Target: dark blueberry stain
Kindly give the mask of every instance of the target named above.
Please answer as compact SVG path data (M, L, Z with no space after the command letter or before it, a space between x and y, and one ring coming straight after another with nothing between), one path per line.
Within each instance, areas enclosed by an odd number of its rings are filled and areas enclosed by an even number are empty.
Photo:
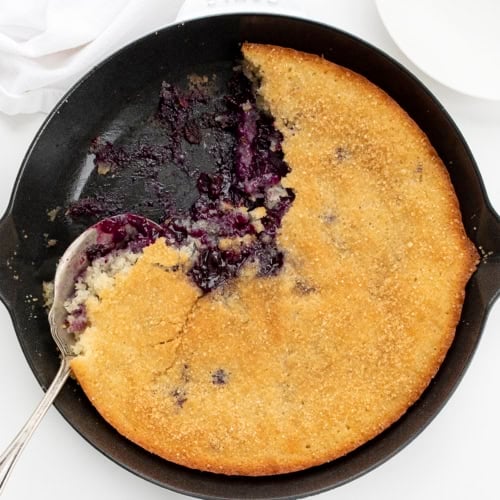
M170 393L178 407L182 408L185 403L186 403L187 399L187 393L185 389L181 388L176 388Z
M337 162L340 163L345 161L350 158L351 154L351 153L346 147L340 146L335 149L334 156Z
M335 222L336 218L337 217L333 214L328 212L320 215L320 218L324 223L329 225Z
M294 121L286 118L284 118L283 121L284 126L290 130L290 131L294 131L296 127L296 125Z
M181 267L177 264L171 266L167 266L156 262L152 264L153 266L158 268L166 272L177 272L180 268Z
M422 182L423 180L423 165L419 163L415 169L415 172L417 175L418 182Z
M229 374L224 370L220 368L219 368L212 373L212 383L215 385L224 385L228 383L229 379Z
M98 166L104 166L109 167L112 172L126 165L130 158L126 151L122 148L114 146L111 142L103 140L102 138L98 137L93 140L93 141L89 149L89 151L95 155L94 163Z
M317 291L315 287L309 283L303 280L297 279L295 283L295 290L301 295L308 295L316 292Z
M104 256L108 254L109 253L109 249L107 245L101 244L93 244L88 247L86 251L87 257L90 262L91 262L96 259Z
M190 381L190 369L188 364L184 363L181 370L181 378L182 382L186 383Z

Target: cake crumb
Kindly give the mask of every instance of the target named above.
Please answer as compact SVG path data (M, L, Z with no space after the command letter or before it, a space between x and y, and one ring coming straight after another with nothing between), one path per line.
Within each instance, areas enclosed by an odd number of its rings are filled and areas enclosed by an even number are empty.
M42 284L42 291L44 303L44 305L46 309L50 309L52 307L54 295L54 282L52 281L48 282L44 281Z
M103 162L99 162L97 165L97 173L104 176L108 174L111 170L111 165L108 163Z
M48 220L51 222L55 222L54 221L61 209L60 205L56 207L47 211Z

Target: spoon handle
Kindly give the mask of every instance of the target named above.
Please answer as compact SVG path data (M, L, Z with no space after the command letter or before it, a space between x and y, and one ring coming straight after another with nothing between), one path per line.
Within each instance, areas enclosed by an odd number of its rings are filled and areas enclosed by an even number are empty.
M1 494L9 476L19 456L43 417L55 399L67 379L70 372L69 359L65 357L62 360L61 365L55 377L40 403L26 423L5 451L0 458L0 494Z

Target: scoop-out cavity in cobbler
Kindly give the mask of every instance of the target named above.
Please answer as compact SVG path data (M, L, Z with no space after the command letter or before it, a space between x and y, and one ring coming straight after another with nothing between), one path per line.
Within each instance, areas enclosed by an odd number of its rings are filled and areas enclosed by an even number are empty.
M115 275L134 264L143 248L160 237L164 237L167 244L179 248L188 248L192 257L188 275L205 294L236 276L247 262L256 266L258 276L265 277L278 273L284 262L283 251L278 247L276 239L283 218L296 196L292 189L283 187L281 180L291 171L285 161L281 145L284 136L273 126L273 118L257 104L253 83L237 68L228 84L228 91L217 110L197 121L193 119L191 109L200 109L210 96L201 88L183 90L166 83L162 84L155 120L168 136L168 144L156 152L144 146L133 152L126 152L108 142L94 141L92 149L95 155L95 165L105 173L130 159L139 157L154 166L155 161L164 161L166 156L177 165L182 165L186 157L182 148L200 145L207 130L231 137L232 145L229 154L216 144L212 146L218 159L214 172L197 172L196 184L198 196L187 211L179 214L166 199L164 203L165 218L160 223L161 229L149 227L142 217L130 215L99 223L96 228L103 234L105 243L97 244L88 251L89 268L80 277L76 285L76 294L67 304L69 329L80 333L87 325L85 302L89 295L99 295L99 291L110 283ZM69 207L68 214L74 219L84 216L98 216L103 206L114 201L83 198Z

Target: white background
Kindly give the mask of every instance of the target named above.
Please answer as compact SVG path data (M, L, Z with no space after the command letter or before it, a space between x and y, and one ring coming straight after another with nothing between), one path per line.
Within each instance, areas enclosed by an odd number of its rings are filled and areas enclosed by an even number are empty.
M491 311L479 348L463 381L445 408L430 425L415 441L384 465L351 483L315 498L340 500L367 499L399 500L442 499L464 500L472 499L491 500L499 498L498 478L500 439L500 331L500 304ZM18 500L32 498L58 500L69 496L72 500L105 499L109 500L162 499L185 498L134 476L106 458L83 440L52 407L18 463L6 488L3 498ZM307 0L307 10L310 17L343 29L357 35L389 53L416 74L440 100L461 129L478 163L493 206L500 211L500 102L486 101L461 95L437 83L418 70L400 51L385 31L372 0ZM0 305L0 450L6 446L41 398L42 393L22 354L7 311ZM11 116L0 115L0 214L6 208L19 166L31 140L44 119L43 114ZM169 0L168 9L172 22L182 1Z

